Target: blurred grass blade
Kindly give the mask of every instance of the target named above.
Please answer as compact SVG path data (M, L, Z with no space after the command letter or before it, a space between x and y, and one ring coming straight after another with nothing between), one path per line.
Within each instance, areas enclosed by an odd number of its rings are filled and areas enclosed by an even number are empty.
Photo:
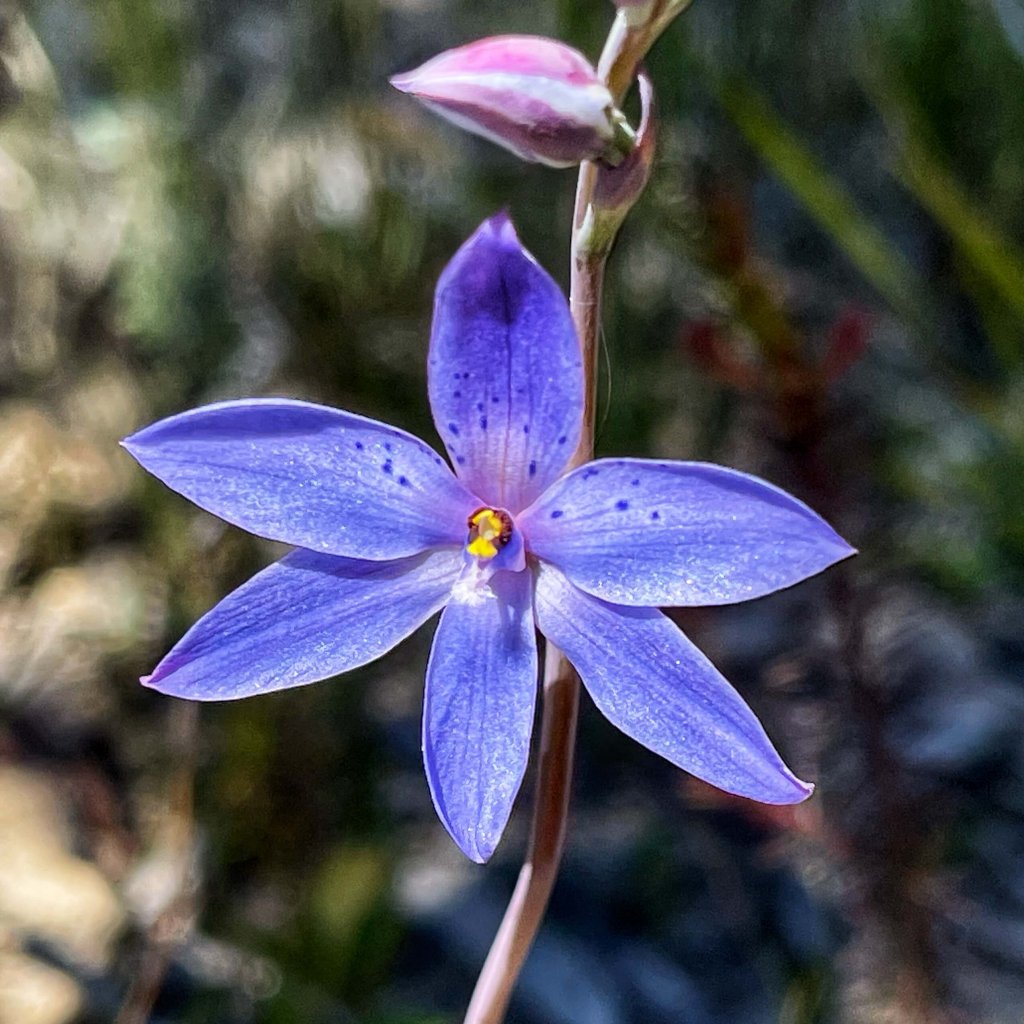
M921 290L912 268L891 242L858 208L843 186L822 166L808 148L783 122L760 91L739 76L732 75L718 83L718 97L730 117L749 142L893 308L903 316L915 320L921 317L919 301Z
M1024 354L1020 339L1024 310L1024 251L1011 240L975 196L986 184L978 181L974 195L963 186L949 163L950 156L939 156L943 149L922 97L914 93L892 64L879 55L873 68L870 64L863 84L879 110L894 143L896 170L902 183L952 241L959 260L957 271L960 284L972 299L985 328L993 352L1006 370L1019 364ZM961 168L959 179L966 175Z
M945 167L932 154L917 133L905 130L903 139L904 149L900 165L904 182L941 227L945 229L956 244L962 256L971 263L973 269L986 279L1003 300L1017 315L1024 317L1024 255L976 206Z

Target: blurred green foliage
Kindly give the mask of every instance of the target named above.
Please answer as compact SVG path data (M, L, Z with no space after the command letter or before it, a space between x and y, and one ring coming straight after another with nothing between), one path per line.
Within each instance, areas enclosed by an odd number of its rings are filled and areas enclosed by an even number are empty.
M477 35L511 31L552 32L596 56L612 13L607 1L335 0L209 4L199 0L33 0L25 5L0 2L0 693L13 736L29 720L52 756L92 758L93 742L109 751L123 866L103 869L124 905L126 936L146 935L147 916L124 895L138 866L166 846L167 780L179 766L167 742L168 703L133 682L203 610L279 552L203 517L132 467L115 442L140 424L203 400L277 393L340 405L433 437L423 378L433 285L444 263L482 217L507 206L528 246L564 284L574 175L528 166L437 121L386 87L387 75ZM1024 557L1024 49L994 1L703 0L661 40L650 61L663 119L661 156L651 188L626 227L609 273L599 451L710 459L771 475L826 510L860 547L863 579L917 580L961 613L1020 598ZM418 702L426 638L343 681L227 707L205 708L196 737L199 929L276 968L276 980L238 1009L248 981L195 981L161 1020L438 1022L465 1002L471 968L459 942L432 959L440 931L422 923L469 877L434 820L418 764ZM595 722L589 742L617 768L598 795L581 783L580 823L593 824L626 793L618 765L651 800L630 861L631 920L657 933L686 882L651 804L688 805ZM763 964L783 964L761 1000L793 1022L836 1020L837 967L820 953L799 960L765 927ZM512 865L523 848L520 822L498 858ZM601 867L586 899L608 902ZM108 969L123 982L132 970L113 954ZM842 324L849 308L864 313L863 328Z

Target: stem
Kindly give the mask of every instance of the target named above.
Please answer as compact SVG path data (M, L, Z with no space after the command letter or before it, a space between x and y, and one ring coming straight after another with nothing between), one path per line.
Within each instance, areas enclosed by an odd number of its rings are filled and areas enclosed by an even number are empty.
M465 1017L465 1024L500 1024L522 967L542 921L557 874L565 841L571 784L579 691L579 679L560 651L552 645L547 645L545 657L540 765L538 769L532 829L528 852L511 899L480 975Z
M558 872L566 836L571 787L580 684L578 676L563 654L551 643L546 644L543 688L540 760L536 779L532 826L527 854L512 896L478 980L463 1024L501 1024L516 982L543 918ZM598 351L603 281L612 239L596 248L588 244L583 227L594 197L599 171L598 164L587 162L581 165L576 194L571 249L570 308L582 350L585 379L585 400L581 438L568 468L574 467L593 459ZM671 19L655 13L647 26L631 26L621 10L606 41L598 68L618 105L633 81L647 50Z
M520 972L537 933L555 883L565 843L571 788L580 684L578 676L563 654L551 643L546 644L543 687L540 760L536 780L532 827L528 850L512 896L478 980L463 1024L500 1024ZM570 307L582 349L585 375L585 404L581 440L569 466L576 466L593 458L597 354L602 286L607 254L576 254L578 230L574 228ZM596 176L584 183L586 164L581 170L577 203L587 207Z
M144 947L127 992L114 1024L147 1024L176 951L184 943L193 927L195 914L195 880L192 870L194 836L193 797L198 719L198 705L192 702L174 701L168 714L170 756L178 767L171 780L164 840L176 861L177 873L174 890L164 909L148 928L144 938Z

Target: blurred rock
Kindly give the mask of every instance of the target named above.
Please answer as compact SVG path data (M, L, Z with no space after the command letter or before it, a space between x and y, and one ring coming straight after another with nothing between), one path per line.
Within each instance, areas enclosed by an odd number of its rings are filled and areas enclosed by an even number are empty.
M41 577L27 594L0 597L0 694L6 701L48 710L51 727L70 727L102 718L111 711L113 697L102 669L120 654L143 649L139 644L159 626L159 587L148 586L144 562L127 552L108 549L76 565L52 569Z
M0 851L0 921L8 928L45 939L66 953L72 959L97 970L109 965L113 944L123 923L123 912L118 899L110 885L93 865L71 853L72 838L67 811L60 805L49 776L11 767L0 768L0 833L5 839Z
M41 941L57 949L64 958L89 973L110 968L114 946L125 919L117 895L96 867L72 853L73 838L68 813L56 796L52 777L6 766L0 770L0 936L7 936L6 944L0 944L0 1020L14 1024L59 1024L74 1019L82 997L76 982L67 975L17 951L18 941Z
M643 1020L652 1022L659 1021L671 1024L683 1019L689 1024L713 1024L715 1018L699 985L678 965L669 960L656 948L640 942L626 942L615 957L617 971L632 990L644 1009ZM630 1019L637 1020L635 1011Z
M27 956L5 949L2 932L0 927L0 1020L14 1024L66 1024L77 1019L82 1005L82 995L77 983L65 974Z

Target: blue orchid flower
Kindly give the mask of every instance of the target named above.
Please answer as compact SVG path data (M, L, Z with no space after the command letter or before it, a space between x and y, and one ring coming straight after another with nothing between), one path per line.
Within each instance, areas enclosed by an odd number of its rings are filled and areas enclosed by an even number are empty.
M538 683L537 630L566 654L598 708L622 731L683 769L726 791L776 805L799 802L812 791L785 766L754 714L727 681L657 606L721 605L751 599L794 584L854 552L825 522L797 499L749 475L708 464L637 459L601 459L565 472L580 436L585 396L581 355L566 301L555 283L521 246L509 219L501 214L484 223L453 258L438 283L428 365L430 405L454 471L429 445L399 429L346 412L297 401L270 399L222 402L161 420L123 442L142 466L200 507L255 534L298 547L222 600L196 624L142 682L164 693L200 701L241 698L321 680L377 659L441 610L427 669L422 738L426 772L436 811L455 842L475 862L488 860L502 834L527 765Z

